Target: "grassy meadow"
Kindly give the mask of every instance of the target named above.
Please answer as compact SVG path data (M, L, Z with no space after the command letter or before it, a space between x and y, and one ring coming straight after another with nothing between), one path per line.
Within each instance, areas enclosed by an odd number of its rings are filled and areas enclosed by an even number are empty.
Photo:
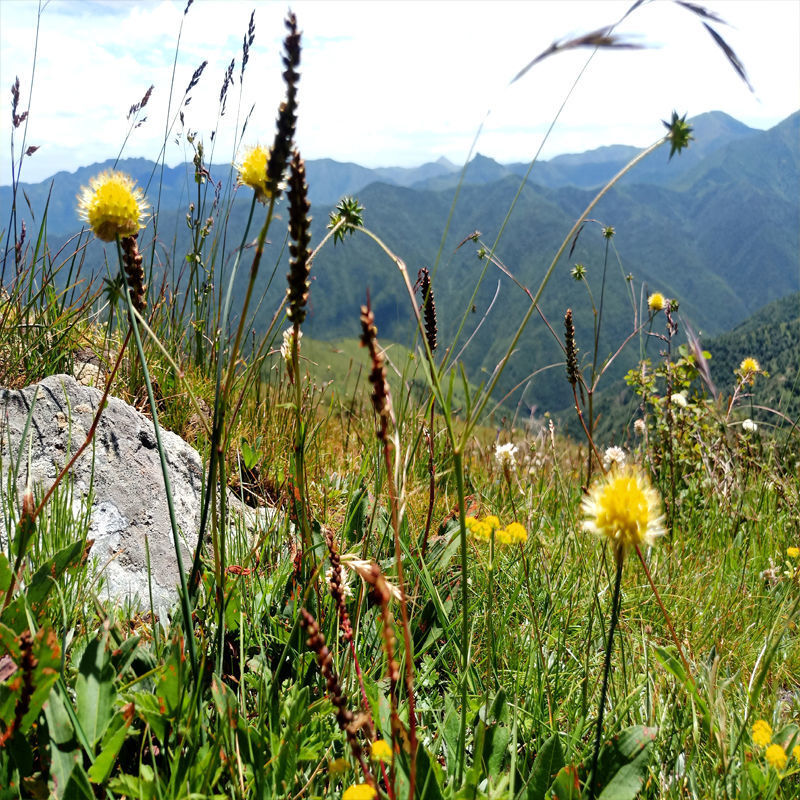
M345 197L331 213L327 238L311 242L305 169L293 138L302 95L300 24L289 12L284 45L284 87L274 132L240 130L230 193L209 185L200 142L193 162L197 196L187 213L193 252L175 254L159 240L157 186L145 193L119 172L98 174L76 203L84 231L58 253L48 247L45 208L37 230L18 229L14 207L5 226L0 325L0 387L20 388L91 358L99 367L99 390L142 407L157 427L182 435L203 457L206 508L198 546L170 617L100 601L88 536L91 510L72 511L70 474L18 493L13 473L26 470L23 449L3 469L0 503L8 538L0 557L0 798L270 798L567 800L800 798L800 434L797 420L763 412L753 421L765 372L748 351L736 355L731 394L715 389L704 353L682 327L677 299L655 292L641 299L627 344L651 340L650 357L627 375L628 390L635 399L634 436L619 432L617 448L595 436L594 392L613 355L575 337L571 309L551 325L565 357L558 377L573 394L581 438L568 438L549 416L520 420L513 397L496 397L495 387L557 264L563 265L594 203L576 220L537 287L518 286L531 303L492 374L468 375L457 358L469 338L471 309L436 305L437 262L408 265L369 229L369 209ZM352 339L326 343L302 336L315 270L324 270L326 251L347 246L352 237L367 237L396 268L396 292L405 296L417 336L405 343L383 343L366 286L351 287L365 299ZM250 327L285 237L290 254L286 296L263 330ZM685 119L672 112L663 137L628 164L625 174L657 148L669 148L677 160L693 138ZM108 276L94 284L81 273L83 247L90 236L105 241ZM610 30L562 42L541 57L558 57L559 50L624 47ZM252 530L228 501L231 492L249 505L276 509ZM26 123L18 82L12 93L17 165ZM481 243L484 276L502 257L502 233ZM228 224L234 191L251 203L245 228ZM455 341L438 341L437 315L463 320ZM698 6L685 6L687 24L714 22ZM232 304L235 276L247 276L247 294ZM604 299L591 296L597 342ZM716 33L734 69L744 68ZM252 136L273 145L247 148ZM254 40L245 33L243 63Z

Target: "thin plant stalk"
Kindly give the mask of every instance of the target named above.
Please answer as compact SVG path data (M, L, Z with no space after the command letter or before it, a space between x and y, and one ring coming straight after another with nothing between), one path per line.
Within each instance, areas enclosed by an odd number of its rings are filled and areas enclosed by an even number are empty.
M610 674L614 632L618 621L620 605L621 584L624 561L624 550L619 546L615 551L616 565L616 572L612 604L612 610L606 650L602 685L598 711L598 715L592 764L589 780L589 800L594 800L596 793L596 776L599 753L602 739L605 702L608 688L608 682Z

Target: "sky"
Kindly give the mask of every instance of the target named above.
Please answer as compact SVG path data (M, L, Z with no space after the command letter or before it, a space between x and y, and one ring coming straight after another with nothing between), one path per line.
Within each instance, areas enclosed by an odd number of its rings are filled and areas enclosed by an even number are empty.
M730 24L715 26L745 64L754 92L741 81L695 15L671 0L654 0L639 7L614 30L624 39L646 46L642 50L566 51L540 63L514 84L510 81L530 60L554 42L618 22L633 0L449 0L295 1L293 5L303 36L297 144L306 159L327 157L369 166L415 166L443 156L460 165L475 151L505 163L531 160L544 141L541 158L613 144L647 146L663 134L662 122L674 109L690 116L719 109L755 128L769 128L800 108L800 0L697 0ZM29 119L14 132L17 159L22 145L40 148L23 162L21 180L31 182L115 156L157 158L166 138L166 162L173 165L193 157L187 134L193 131L215 163L234 161L244 145L271 144L277 108L282 98L280 54L287 3L268 0L196 0L184 15L186 0L48 0L0 0L0 81L5 99L17 75L20 81L19 114L30 106ZM11 113L6 105L0 132L0 184L10 184ZM154 85L142 125L132 130L127 111ZM255 37L243 79L240 83L243 38L254 8ZM230 60L236 59L224 117L218 118L220 89ZM180 105L194 70L205 60L209 62L187 105ZM590 56L590 62L546 140L547 131ZM242 138L242 122L253 107ZM175 116L184 111L183 127Z

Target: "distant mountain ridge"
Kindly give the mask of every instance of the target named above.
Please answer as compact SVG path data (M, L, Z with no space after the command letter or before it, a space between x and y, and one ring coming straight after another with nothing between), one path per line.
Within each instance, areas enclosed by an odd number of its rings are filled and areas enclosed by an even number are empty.
M669 160L667 146L650 156L600 201L571 251L559 264L542 299L541 309L557 332L566 307L573 308L582 356L591 353L593 314L584 285L570 278L570 267L583 263L594 298L605 297L598 355L601 359L615 351L633 325L633 303L639 304L654 289L680 300L681 314L702 334L719 334L735 326L759 308L800 288L800 146L800 111L768 131L755 131L716 111L695 120L695 139L686 151ZM491 245L519 188L524 165L502 165L479 154L469 163L434 280L442 343L450 343L467 311L458 348L475 333L462 358L471 381L477 384L489 377L529 304L527 296L498 269L491 267L473 299L472 294L485 263L476 256L477 244L457 245L477 229ZM320 159L306 163L312 203L312 244L324 238L331 203L316 198L354 192L365 207L365 224L406 261L413 278L419 266L434 267L461 170L443 160L419 167L376 170ZM535 164L495 253L520 283L534 291L565 234L595 195L594 182L600 173L615 174L627 159L629 151L612 147ZM320 340L357 336L359 307L368 287L382 340L409 343L414 328L395 265L366 237L356 235L322 251L312 270L308 334ZM560 366L564 354L547 328L535 318L524 334L498 388L502 394L521 384L514 395L525 409L556 410L570 404L570 395ZM188 203L197 197L193 166L164 169L158 239L176 256L167 274L178 274L189 245L185 221ZM48 214L48 235L52 246L80 229L75 212L75 193L107 163L56 176ZM284 293L282 282L274 281L254 326L263 327ZM118 165L145 186L155 168L152 162L133 158ZM245 190L232 206L228 230L242 231L250 197ZM23 187L35 211L43 208L51 182ZM607 380L621 376L637 356L634 344L615 361ZM86 268L102 272L105 263L100 243L89 243ZM606 243L601 226L615 227L603 283ZM227 181L232 171L229 165L210 167L212 179ZM7 187L0 188L3 218L8 219ZM206 184L207 204L211 204L214 188ZM275 239L279 244L284 234L276 228ZM239 239L229 235L228 249Z

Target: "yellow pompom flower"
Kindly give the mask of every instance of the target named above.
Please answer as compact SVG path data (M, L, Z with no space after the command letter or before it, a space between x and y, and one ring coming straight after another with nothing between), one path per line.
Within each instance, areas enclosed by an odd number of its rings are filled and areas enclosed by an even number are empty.
M743 373L756 373L760 371L760 367L759 363L755 358L751 357L747 357L743 359L740 365L740 371Z
M799 745L795 745L792 750L792 754L795 760L799 761L800 763L800 743Z
M746 384L754 384L755 376L762 373L762 370L758 361L752 357L746 357L741 362L739 368L738 373L742 380Z
M238 184L248 186L254 190L257 200L265 204L271 195L267 182L267 169L269 158L269 151L260 145L247 150L245 156L240 164L235 165L238 171Z
M98 239L108 242L114 241L118 237L129 237L137 233L142 226L142 219L148 207L143 192L127 174L111 170L107 170L89 181L89 187L82 187L78 200L78 209L79 217L88 224Z
M757 746L764 747L768 745L772 738L772 730L769 724L764 720L757 720L752 727L751 732L753 741Z
M786 552L788 557L791 558L796 559L800 557L800 548L796 547L788 547Z
M527 532L523 525L517 522L512 522L504 529L511 543L519 542L523 543L527 541Z
M614 470L596 481L581 505L584 514L583 529L597 535L606 537L615 548L623 551L642 544L652 545L658 536L664 534L660 495L651 486L648 479L640 470L632 466Z
M374 760L389 762L393 759L393 752L389 743L384 739L378 739L372 744L371 751L371 758Z
M349 786L344 792L342 796L342 800L372 800L376 797L377 793L375 788L367 784L362 783Z
M666 303L664 295L659 292L655 292L648 297L648 306L651 312L655 312L663 309Z
M774 768L779 771L783 770L786 767L788 760L787 754L782 746L778 744L772 744L765 750L765 757L768 763Z

